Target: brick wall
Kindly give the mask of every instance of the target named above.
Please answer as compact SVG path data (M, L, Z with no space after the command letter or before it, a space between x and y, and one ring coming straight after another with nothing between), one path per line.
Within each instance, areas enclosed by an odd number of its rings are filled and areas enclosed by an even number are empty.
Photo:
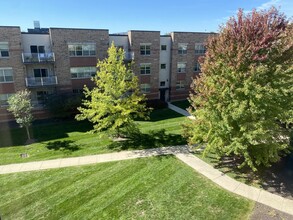
M151 87L151 92L146 94L149 99L159 99L159 73L160 51L160 31L129 31L128 33L130 44L130 49L134 54L134 61L133 72L137 75L139 79L139 83L149 83ZM151 75L140 75L140 63L151 63ZM150 55L140 55L140 45L146 43L150 43Z
M0 93L7 93L7 91L13 93L16 91L25 89L25 82L24 77L25 75L24 66L22 62L22 56L21 35L20 28L18 27L0 27L0 42L8 42L9 50L9 57L0 58L0 68L7 67L12 67L13 69L13 74L14 82L8 84L11 84L10 88L5 88L8 86L0 83Z
M73 86L70 73L70 67L95 66L98 59L104 59L107 55L107 51L109 44L109 35L108 30L84 29L78 29L56 28L50 28L50 33L52 44L52 50L55 54L55 60L56 58L55 67L55 72L58 78L58 89L62 91L71 91L72 93ZM86 57L70 57L68 50L68 43L96 43L96 57L87 57L90 59L86 59ZM74 79L76 83L77 79Z
M172 32L171 35L172 40L171 63L171 86L170 99L173 101L187 98L189 94L190 87L192 80L199 72L194 72L194 68L199 56L195 54L195 43L204 43L211 34L212 33L207 33L185 32ZM178 54L178 43L187 43L187 54ZM177 62L186 62L186 73L177 73ZM185 81L185 88L181 90L176 90L176 82L179 80Z

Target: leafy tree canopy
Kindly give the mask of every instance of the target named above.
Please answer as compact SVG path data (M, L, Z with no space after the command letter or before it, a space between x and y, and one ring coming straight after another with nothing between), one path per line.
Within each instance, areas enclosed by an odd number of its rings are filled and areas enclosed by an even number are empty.
M198 144L205 147L205 153L214 152L220 156L229 155L244 158L242 166L247 165L255 171L259 165L267 166L274 162L278 161L283 154L288 151L289 133L288 125L293 122L293 76L293 25L275 7L265 11L253 11L246 15L240 9L236 18L232 17L225 25L221 27L218 35L209 39L207 43L207 54L201 61L201 75L194 80L190 100L192 107L191 112L196 119L186 126L187 135L191 144Z
M22 90L24 91L20 91L13 95L8 99L8 105L9 103L8 111L9 111L13 114L15 118L17 123L20 124L21 127L25 127L26 129L28 139L31 139L29 131L29 126L30 126L33 119L32 110L32 106L30 96L30 92L27 90Z
M114 133L119 136L122 128L127 128L135 126L134 119L138 117L144 119L147 115L147 109L145 105L145 96L141 94L138 85L138 79L131 70L130 66L126 66L124 62L125 52L121 49L117 50L113 43L108 50L108 58L98 62L97 67L97 74L93 79L95 86L92 90L86 87L84 91L85 97L83 101L83 106L77 109L81 112L76 117L77 120L82 120L87 119L95 125L93 131L98 132L104 130Z

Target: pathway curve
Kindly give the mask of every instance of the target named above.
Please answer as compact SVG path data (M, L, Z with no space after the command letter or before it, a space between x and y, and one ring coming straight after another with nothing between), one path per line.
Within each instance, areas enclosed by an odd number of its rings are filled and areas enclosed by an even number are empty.
M3 174L32 171L74 166L99 163L105 162L131 159L163 155L174 155L183 162L225 189L234 193L284 212L293 215L293 201L257 188L253 187L237 181L231 178L195 156L189 152L188 146L175 146L171 147L168 147L152 149L128 151L124 151L120 152L94 155L78 157L57 159L51 160L6 165L0 166L0 174Z
M166 104L168 104L168 108L178 113L188 117L188 118L193 119L194 119L194 116L190 115L191 114L187 111L174 105L169 102Z

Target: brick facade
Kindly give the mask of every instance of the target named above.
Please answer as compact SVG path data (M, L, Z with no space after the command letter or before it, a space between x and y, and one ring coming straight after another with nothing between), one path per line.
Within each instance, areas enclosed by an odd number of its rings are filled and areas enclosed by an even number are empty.
M25 83L24 77L25 77L24 67L22 63L22 51L21 32L19 27L4 27L0 26L0 42L8 42L9 57L0 57L0 68L12 68L13 74L13 82L5 83L0 83L0 94L12 94L16 91L22 90L26 88ZM6 111L6 107L0 106L0 121L4 121L8 120L12 118L11 114Z
M138 76L140 83L146 83L150 84L150 92L146 94L149 99L159 99L159 69L160 47L160 31L129 31L128 33L130 45L130 49L134 54L135 59L133 69L134 73ZM151 71L150 75L144 75L140 74L140 65L146 63L151 65ZM141 45L150 45L150 55L140 55L140 49Z
M204 43L211 34L209 33L203 33L181 32L172 32L171 35L172 40L172 44L171 59L172 57L171 66L171 86L170 91L171 100L176 100L185 99L189 94L190 87L192 80L199 72L194 70L195 65L200 55L195 55L195 43ZM187 54L178 54L178 44L187 44ZM186 63L186 69L185 73L178 73L177 66L178 62ZM185 81L185 88L180 90L176 89L176 81Z
M80 83L76 83L79 79L74 79L75 82L73 84L72 81L70 71L70 67L96 66L97 60L100 59L104 59L107 55L107 51L109 44L109 35L108 30L77 29L57 28L50 28L50 33L52 45L52 50L55 54L55 72L58 78L58 89L62 92L72 92L73 89L80 89L84 87L78 88L73 88L73 85L80 85L84 80L80 80ZM68 44L71 43L96 43L96 56L84 57L69 57Z
M150 84L150 90L146 92L147 98L152 99L166 98L166 100L172 101L188 98L191 81L200 72L194 70L194 68L199 56L195 54L195 44L200 43L204 43L212 33L180 32L174 32L169 35L165 35L161 36L159 31L144 31L132 30L125 34L109 35L109 30L99 29L76 29L62 28L36 29L31 29L27 32L21 33L19 27L0 27L0 42L8 42L9 48L9 57L0 57L0 68L7 67L12 67L14 81L7 83L0 83L0 94L14 93L17 91L27 88L36 95L38 91L65 92L79 92L85 84L89 87L95 86L90 79L74 78L71 77L70 68L77 67L96 67L97 60L101 60L107 57L107 50L110 43L110 38L118 47L122 46L128 54L134 54L134 60L133 71L138 76L140 84ZM48 52L53 52L55 56L54 62L36 63L24 63L22 59L22 52L27 51L37 38L41 38L39 42L40 46L46 39ZM53 85L43 85L36 87L26 87L26 77L30 77L34 76L34 69L41 69L45 68L53 73L53 77L57 76L58 82ZM79 56L73 56L69 54L68 44L95 44L95 55ZM12 117L7 112L4 106L0 107L0 121L10 120ZM48 113L42 108L36 108L34 111L35 116L40 118L49 117ZM150 65L150 74L141 74L140 68L142 64ZM178 54L178 43L187 44L187 51L183 54ZM177 65L180 62L186 63L186 70L178 74ZM147 54L141 54L141 45L147 45L150 50ZM180 81L184 84L184 88L176 88L176 83ZM161 45L165 45L168 41L168 51L161 49ZM169 68L165 69L161 69L161 62ZM26 34L25 39L26 43L22 42L22 34ZM164 84L160 86L160 78L164 80ZM167 90L168 95L161 95ZM41 39L42 34L48 36ZM130 61L132 58L126 58Z

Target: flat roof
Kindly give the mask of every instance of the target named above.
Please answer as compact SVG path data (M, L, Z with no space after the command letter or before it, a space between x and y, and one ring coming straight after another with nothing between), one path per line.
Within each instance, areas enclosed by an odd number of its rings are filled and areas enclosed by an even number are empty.
M0 26L0 28L19 28L20 30L20 26Z
M74 30L84 30L99 31L109 31L109 29L97 29L83 28L67 28L55 27L51 27L48 29L59 29Z

